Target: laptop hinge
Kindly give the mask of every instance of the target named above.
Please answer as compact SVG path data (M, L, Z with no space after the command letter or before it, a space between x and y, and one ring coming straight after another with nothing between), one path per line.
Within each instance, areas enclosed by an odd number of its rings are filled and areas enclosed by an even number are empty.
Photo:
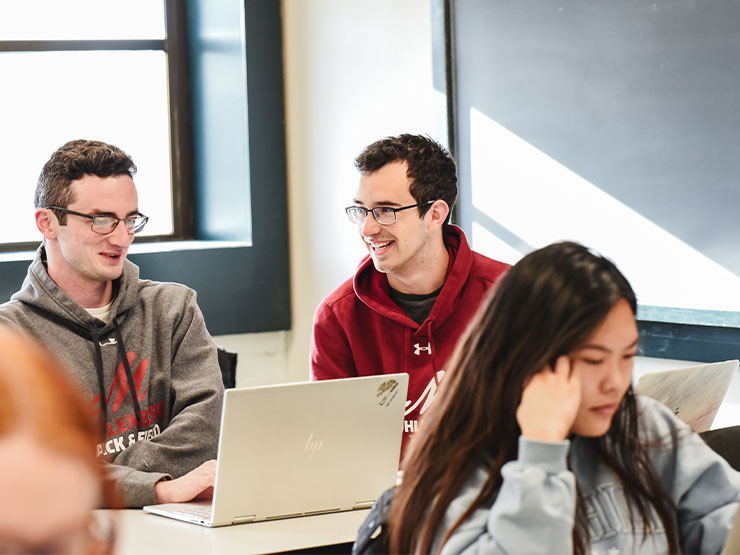
M364 509L370 508L374 505L375 501L374 499L372 500L356 502L353 506L353 510Z
M236 517L232 520L232 524L238 524L251 522L255 520L256 516L257 515L251 514L253 515L240 516Z
M287 514L273 515L265 517L265 520L271 520L287 518L292 518L300 516L303 516L303 513L289 513Z
M303 513L304 516L309 516L313 515L326 514L335 512L339 512L342 510L341 509L337 507L338 508L332 508L313 511L308 511Z

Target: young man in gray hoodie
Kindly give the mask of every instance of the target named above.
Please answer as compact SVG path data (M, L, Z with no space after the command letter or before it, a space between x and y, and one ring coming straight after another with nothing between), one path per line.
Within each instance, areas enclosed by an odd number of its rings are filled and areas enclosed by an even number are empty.
M44 166L35 191L35 220L43 239L20 291L0 307L0 323L15 326L34 336L64 361L89 401L91 411L100 415L103 432L97 455L108 466L118 495L126 507L139 507L147 504L186 501L209 494L213 486L223 391L215 344L209 335L192 290L182 285L139 279L139 268L125 258L130 244L149 219L139 212L137 192L133 180L137 168L129 156L117 147L97 141L76 140L59 148Z

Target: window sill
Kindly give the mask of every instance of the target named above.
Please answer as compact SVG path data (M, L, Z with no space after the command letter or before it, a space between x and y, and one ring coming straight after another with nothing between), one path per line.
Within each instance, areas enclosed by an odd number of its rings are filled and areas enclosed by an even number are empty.
M170 241L136 244L131 247L128 258L140 267L140 277L157 281L182 283L197 291L199 304L210 332L215 335L285 330L290 328L290 306L287 262L267 246L259 249L248 242L195 240L191 241ZM20 288L35 250L0 254L0 303L7 301L13 293Z
M686 324L700 326L707 326L727 328L740 328L740 312L712 310L688 309L668 307L648 306L639 305L637 313L637 317L638 321L667 323L676 324Z
M250 247L252 246L251 242L243 241L197 240L185 240L183 241L163 241L134 244L129 248L129 253L134 255L138 254L195 250ZM4 252L0 252L0 264L4 262L17 262L21 261L30 262L35 255L36 249L20 251Z
M251 242L241 241L198 240L188 240L184 241L164 241L136 244L131 245L129 252L134 254L182 251L212 249L252 247Z

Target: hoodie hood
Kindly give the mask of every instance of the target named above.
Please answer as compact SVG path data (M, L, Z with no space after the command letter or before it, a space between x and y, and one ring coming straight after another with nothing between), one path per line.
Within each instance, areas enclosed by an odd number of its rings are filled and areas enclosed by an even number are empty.
M115 318L133 307L136 301L139 268L129 260L125 260L121 277L113 281L114 293L114 299L111 308L111 319L104 327L101 322L92 316L68 296L50 277L46 268L46 253L43 245L38 248L33 261L29 267L27 275L20 290L11 296L11 301L19 301L40 311L69 321L87 330L105 334L113 329L113 322Z
M444 242L450 256L445 282L436 299L429 316L419 326L390 299L387 277L376 270L369 255L362 260L355 275L322 300L315 313L311 349L312 379L330 379L407 372L409 379L404 425L404 445L417 429L419 420L431 404L459 339L491 289L507 269L508 265L471 251L461 228L449 224L444 234Z
M415 330L422 327L433 327L435 321L445 321L454 309L456 301L461 294L473 263L473 256L461 229L449 223L444 234L444 242L449 254L449 262L445 281L432 310L427 319L419 326L400 309L391 299L387 277L375 269L371 256L367 255L360 263L353 279L354 292L361 301L371 309L384 317Z
M101 340L114 333L120 361L124 369L126 380L130 389L136 390L125 346L117 319L135 304L139 269L132 263L125 259L122 275L113 282L114 295L109 322L105 323L92 316L69 297L49 276L45 264L46 254L42 244L38 250L25 279L21 290L11 297L11 301L20 301L32 310L45 318L63 326L92 343L95 354L94 359L98 380L98 388L103 409L107 412L107 404L105 392L104 365L103 355L101 351ZM140 406L137 396L133 394L132 399L137 420L137 431L142 420ZM105 427L105 419L101 422Z

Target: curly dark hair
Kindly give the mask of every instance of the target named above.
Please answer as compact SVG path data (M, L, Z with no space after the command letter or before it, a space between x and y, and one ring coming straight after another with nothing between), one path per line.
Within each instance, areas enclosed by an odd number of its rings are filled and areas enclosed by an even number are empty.
M72 200L71 183L85 175L94 175L100 177L106 177L124 175L134 176L137 170L136 166L130 156L118 147L100 141L84 140L80 139L68 142L54 152L43 168L37 182L34 198L34 207L56 206L66 208ZM66 212L55 211L61 225L66 223Z
M363 175L370 174L393 162L406 162L408 167L407 176L413 180L410 186L410 192L418 205L440 199L446 202L451 211L457 196L457 178L455 161L447 150L428 136L407 134L387 137L370 144L355 160L355 166ZM420 216L424 215L431 206L418 207ZM449 222L449 216L445 223Z

